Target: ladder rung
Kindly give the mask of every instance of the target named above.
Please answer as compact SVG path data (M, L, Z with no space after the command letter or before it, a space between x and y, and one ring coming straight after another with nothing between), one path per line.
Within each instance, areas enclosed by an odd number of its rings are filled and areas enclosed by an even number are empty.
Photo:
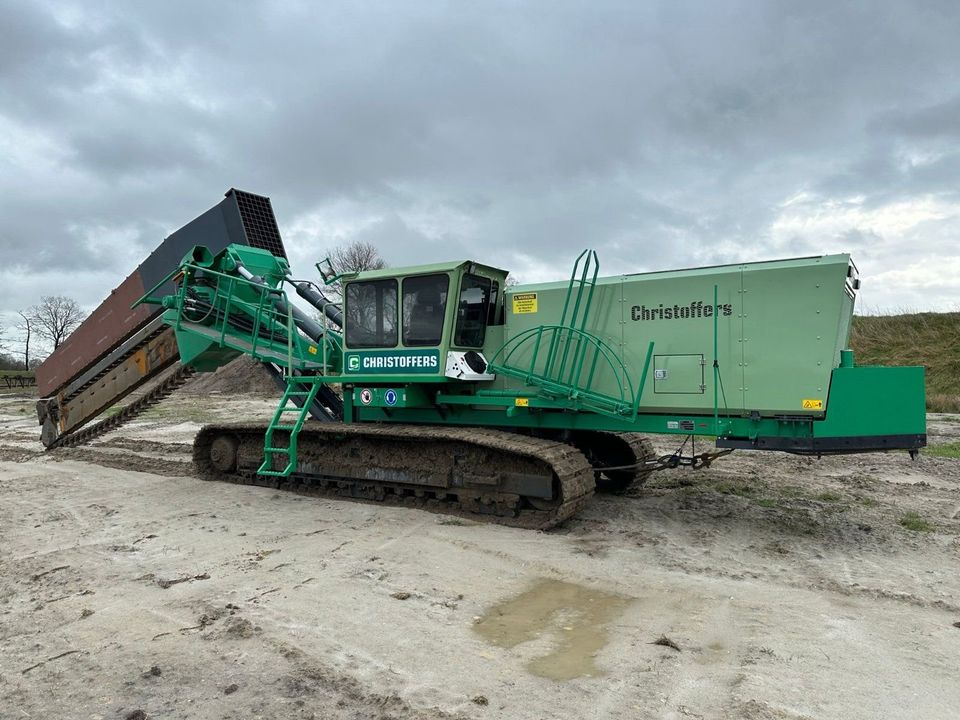
M257 473L267 476L286 477L295 469L296 446L296 437L308 414L312 402L316 397L320 388L314 378L309 376L292 376L286 378L287 384L282 401L276 411L267 431L266 443L272 442L273 432L279 430L290 434L288 447L278 447L267 445L264 449L264 461ZM272 470L272 458L276 455L285 455L288 461L286 467L281 471ZM287 424L293 419L288 416L287 423L280 422L285 413L298 413L294 424ZM304 398L300 407L290 400L293 398ZM297 386L302 387L308 384L312 385L307 389L293 389Z
M281 477L288 477L293 468L289 465L282 471L277 471L261 469L257 471L257 474L266 476Z

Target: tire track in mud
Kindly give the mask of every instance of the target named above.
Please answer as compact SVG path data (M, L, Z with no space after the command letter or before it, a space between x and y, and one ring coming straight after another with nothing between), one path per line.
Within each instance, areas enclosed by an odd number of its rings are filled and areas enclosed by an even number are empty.
M664 566L688 574L733 581L741 583L759 582L775 587L786 589L807 591L815 594L824 592L845 597L861 597L879 600L885 600L920 608L939 610L952 613L960 613L960 605L940 599L927 599L911 593L866 586L854 582L846 584L831 578L823 577L805 582L789 582L775 576L754 571L732 572L709 566L699 566L681 561L675 561Z
M823 576L812 578L807 582L789 582L775 574L746 569L734 571L725 570L713 565L698 564L679 558L668 558L661 555L655 559L656 566L661 569L678 572L685 575L700 576L743 583L759 582L783 589L800 590L815 593L825 592L844 597L861 597L889 601L921 608L960 613L960 605L941 599L927 599L911 593L861 585L855 582L847 584ZM543 561L532 561L519 555L460 538L446 538L447 542L458 547L520 565L552 577L570 577L569 572Z
M0 461L22 463L30 461L43 455L43 453L31 450L27 448L15 446L0 446Z
M102 451L93 446L78 448L60 448L43 454L55 461L76 460L115 469L125 470L148 473L170 477L195 477L195 470L192 462L188 460L179 461L160 458L154 458L132 453Z
M154 441L143 439L111 438L111 439L94 442L90 447L94 449L99 448L112 448L124 450L161 452L181 454L188 457L192 456L193 448L192 443Z

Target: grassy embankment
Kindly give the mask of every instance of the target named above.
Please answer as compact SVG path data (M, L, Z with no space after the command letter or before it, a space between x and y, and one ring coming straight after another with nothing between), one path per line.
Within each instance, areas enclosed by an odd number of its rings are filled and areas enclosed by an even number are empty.
M931 412L960 413L960 313L918 313L887 316L855 316L851 336L851 346L854 350L857 364L868 365L922 365L926 367L927 410Z

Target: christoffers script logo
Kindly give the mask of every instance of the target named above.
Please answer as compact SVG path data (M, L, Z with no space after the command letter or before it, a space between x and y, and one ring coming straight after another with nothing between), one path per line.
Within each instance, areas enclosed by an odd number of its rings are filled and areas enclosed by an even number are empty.
M644 305L634 305L631 309L631 320L636 321L667 320L705 318L711 318L714 314L714 308L713 304L700 301L693 301L686 305L680 305L666 306L662 303L656 306L648 307ZM717 304L716 309L718 316L728 317L732 315L732 304Z

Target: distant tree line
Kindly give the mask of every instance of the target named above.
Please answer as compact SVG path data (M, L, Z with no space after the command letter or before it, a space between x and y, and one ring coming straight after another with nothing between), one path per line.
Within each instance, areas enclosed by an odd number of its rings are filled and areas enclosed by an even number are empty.
M12 329L16 334L12 340L3 341L5 328L0 327L0 370L30 370L36 367L44 357L43 348L51 348L55 351L66 338L86 318L76 301L68 297L58 296L43 296L38 304L17 312L20 319Z

